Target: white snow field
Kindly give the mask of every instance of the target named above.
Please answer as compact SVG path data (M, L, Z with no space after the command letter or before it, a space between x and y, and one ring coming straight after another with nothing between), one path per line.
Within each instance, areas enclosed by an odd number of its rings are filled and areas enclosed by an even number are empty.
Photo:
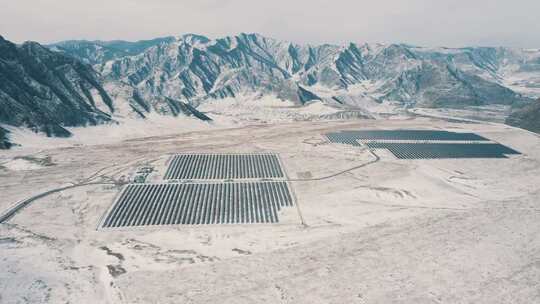
M260 104L253 105L254 116L231 100L216 105L204 104L200 107L215 119L213 123L188 124L183 120L166 122L166 127L146 128L145 122L134 122L129 129L125 125L91 128L74 132L74 138L39 141L29 137L25 145L0 153L0 214L18 203L50 190L48 195L33 200L0 225L0 303L399 303L540 303L540 137L533 133L495 123L475 123L424 116L403 117L403 113L391 119L373 120L316 120L312 115L328 114L336 110L320 103L285 111L282 103L267 102L270 106L260 111ZM295 198L295 206L279 216L279 223L208 225L169 225L101 229L100 224L125 182L153 168L146 178L147 183L163 182L167 160L177 153L275 153L279 156ZM427 129L473 132L522 152L505 159L455 159L399 160L387 152L328 142L324 133L359 129ZM15 139L25 138L26 134L14 134Z

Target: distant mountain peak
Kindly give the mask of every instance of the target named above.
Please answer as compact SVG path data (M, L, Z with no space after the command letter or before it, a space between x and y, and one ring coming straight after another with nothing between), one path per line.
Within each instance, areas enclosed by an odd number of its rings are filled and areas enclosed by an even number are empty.
M189 33L179 36L178 35L175 39L178 41L184 41L184 42L193 44L196 43L206 43L210 42L210 39L204 36L196 34Z

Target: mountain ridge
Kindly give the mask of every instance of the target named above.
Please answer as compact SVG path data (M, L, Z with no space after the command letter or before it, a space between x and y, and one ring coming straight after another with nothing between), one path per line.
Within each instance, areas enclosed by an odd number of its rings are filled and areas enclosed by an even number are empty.
M72 135L65 127L86 126L107 123L115 123L118 118L134 117L145 118L147 114L154 111L162 114L194 116L201 118L205 116L180 101L164 97L147 100L141 97L138 91L118 81L107 81L90 65L69 54L52 50L35 42L27 42L17 45L6 40L0 35L0 123L18 127L22 126L53 137L68 137Z
M90 92L93 89L103 100L106 106L113 112L112 101L99 82L96 73L92 68L69 56L60 55L34 42L26 42L21 45L16 45L0 37L0 122L16 126L25 126L37 131L43 132L50 136L67 136L71 134L63 127L68 126L93 125L110 120L110 115L100 110L95 104Z
M378 101L392 99L407 104L420 104L431 106L476 105L490 103L510 104L525 98L502 84L498 75L499 53L512 52L508 49L498 48L431 49L406 46L402 44L376 45L350 43L347 47L325 44L318 46L308 45L304 46L288 42L283 42L256 34L241 34L237 36L212 39L204 37L194 42L191 35L176 37L173 42L156 45L137 55L101 63L95 67L106 76L123 80L137 87L147 95L160 94L196 103L207 98L232 97L243 90L271 92L281 98L300 102L298 85L309 92L314 84L340 90L345 90L366 80L386 82L374 92L367 92L370 97ZM437 90L450 92L446 95L435 94ZM167 91L167 88L173 88L175 92ZM513 58L516 63L521 59Z
M209 100L246 95L271 95L283 100L290 100L300 106L315 100L339 107L359 108L367 103L376 104L388 101L397 103L404 107L432 107L455 108L496 104L511 107L517 111L540 96L540 50L528 50L499 47L429 48L400 44L374 44L364 43L305 45L275 39L254 33L211 39L201 35L191 34L158 38L133 42L119 40L111 41L70 40L43 46L33 41L17 45L0 37L0 123L27 127L50 136L71 136L65 127L112 123L124 118L146 118L150 112L173 116L184 115L206 120L211 118L195 110L198 105Z

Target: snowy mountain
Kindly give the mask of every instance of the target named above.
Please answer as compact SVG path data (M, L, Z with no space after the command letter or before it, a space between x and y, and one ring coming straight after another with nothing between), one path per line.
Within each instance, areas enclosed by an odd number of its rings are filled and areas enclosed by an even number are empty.
M64 137L72 135L65 127L93 125L110 122L123 117L144 117L153 110L159 113L177 115L182 114L207 119L192 107L174 99L163 97L147 101L140 97L136 89L116 81L104 81L100 74L90 66L67 54L53 51L35 42L27 42L21 45L16 45L0 37L0 123L13 126L24 126L47 135Z
M93 125L111 120L110 114L113 110L113 101L101 85L98 79L98 75L92 68L71 57L54 52L34 42L27 42L19 46L9 42L0 37L0 123L16 126L25 126L45 133L49 136L70 136L69 132L63 127L68 126ZM98 95L103 102L102 108L107 108L109 113L99 108L93 96Z
M156 96L165 96L186 101L195 104L203 100L216 98L233 97L242 92L258 92L264 94L273 94L281 98L300 102L304 102L316 98L292 79L292 73L279 65L278 56L282 46L276 41L258 41L247 35L243 35L233 38L226 38L213 41L201 36L187 35L168 43L163 43L148 50L138 55L105 62L96 67L107 79L118 80L137 88L147 99Z
M138 54L153 46L160 44L160 43L174 40L174 37L165 37L149 40L144 40L133 42L119 40L111 41L96 41L74 40L65 41L48 45L46 46L56 51L67 53L77 58L86 63L93 64L100 63L119 58Z
M151 113L192 116L202 120L210 120L208 116L196 110L197 106L208 101L243 96L271 96L303 105L317 99L328 105L360 110L365 113L365 106L390 101L406 107L432 107L457 108L469 106L504 105L516 109L515 118L536 98L540 97L540 50L526 50L503 48L426 48L397 44L363 44L351 43L345 46L331 45L303 45L272 39L256 34L244 34L216 39L190 34L178 37L167 37L135 42L117 41L65 41L45 47L31 41L18 46L0 37L0 123L9 126L24 126L51 136L70 136L66 127L91 125L121 121L126 118L146 118Z
M247 92L270 94L300 103L316 99L328 99L339 96L346 100L352 95L379 101L388 100L397 101L409 106L456 107L468 105L507 104L527 100L525 86L516 85L524 90L520 93L511 89L510 76L525 71L533 75L540 75L539 59L540 51L527 61L522 51L500 48L434 49L397 45L363 44L306 46L280 41L255 34L242 34L237 36L211 40L203 36L187 35L163 42L133 56L128 56L96 64L95 68L108 79L119 80L136 88L146 97L165 96L196 104L208 99L230 97Z

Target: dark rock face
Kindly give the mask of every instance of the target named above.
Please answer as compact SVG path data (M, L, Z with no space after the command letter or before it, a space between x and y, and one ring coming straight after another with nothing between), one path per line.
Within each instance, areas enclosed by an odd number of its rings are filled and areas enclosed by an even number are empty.
M54 52L36 43L28 42L18 46L0 37L0 122L12 125L29 127L37 132L43 132L49 136L71 136L64 126L76 126L93 125L110 120L110 113L104 112L97 107L92 96L92 92L101 97L110 112L114 112L113 103L110 97L100 84L96 72L90 67L71 57Z
M313 93L299 86L298 89L298 97L301 103L304 104L307 102L314 100L322 100L322 99Z
M525 129L533 132L540 133L540 99L536 100L538 101L519 107L513 111L511 115L507 118L506 123L510 125Z
M11 144L8 139L8 131L0 127L0 149L9 149L11 146Z
M167 103L171 112L173 116L177 116L180 114L182 114L189 117L194 117L199 119L203 121L212 121L212 119L203 113L197 110L192 106L187 103L186 103L176 100L169 98L167 98Z

